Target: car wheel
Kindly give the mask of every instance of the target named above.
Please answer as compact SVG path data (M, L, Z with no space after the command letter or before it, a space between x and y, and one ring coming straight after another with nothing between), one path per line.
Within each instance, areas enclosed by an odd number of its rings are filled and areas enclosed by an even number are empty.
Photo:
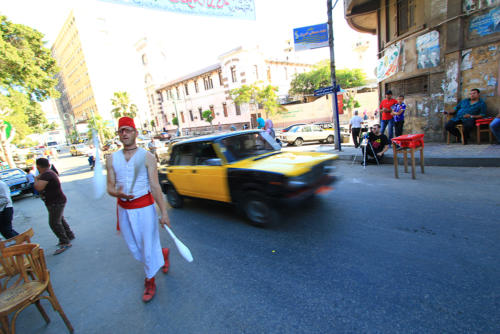
M334 142L334 137L333 135L329 135L326 140L328 144L333 144Z
M262 227L267 225L275 221L277 216L277 211L272 207L270 202L263 196L259 193L255 191L245 194L245 197L243 201L243 209L246 216L252 225Z
M181 195L180 196L174 187L175 186L170 185L168 186L167 187L167 200L170 205L174 208L182 208L184 199Z
M302 138L298 138L294 141L294 145L297 146L301 146L303 143L304 142Z

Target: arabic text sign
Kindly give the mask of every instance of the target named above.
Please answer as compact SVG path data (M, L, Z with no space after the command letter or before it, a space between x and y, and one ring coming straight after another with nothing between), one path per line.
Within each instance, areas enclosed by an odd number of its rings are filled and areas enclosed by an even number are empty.
M377 80L380 82L391 76L399 71L399 65L401 50L401 41L392 46L387 49L383 57L378 59L377 66Z
M299 51L324 47L329 47L328 34L328 26L326 23L317 25L299 28L294 29L294 39L295 51Z
M212 16L233 18L242 19L255 20L255 9L254 0L99 0L102 1L117 4L135 6L149 9L160 10L175 12L186 14Z
M315 90L314 91L314 96L321 96L329 94L333 94L333 86L329 86L327 87L322 88Z

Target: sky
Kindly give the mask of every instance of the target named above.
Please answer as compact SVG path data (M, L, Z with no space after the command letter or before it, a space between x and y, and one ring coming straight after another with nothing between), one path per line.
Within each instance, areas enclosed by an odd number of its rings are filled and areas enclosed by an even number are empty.
M72 8L77 12L91 11L105 17L111 17L116 29L123 33L121 37L123 43L130 43L131 47L144 35L151 35L162 40L175 63L170 80L215 63L219 55L241 45L252 46L257 44L271 53L286 48L285 40L293 39L293 28L323 23L327 21L326 0L255 0L256 14L256 21L190 15L112 4L95 0L2 0L0 13L7 16L9 20L31 26L44 34L49 48L52 44ZM344 18L343 1L339 1L333 12L336 64L337 68L355 67L351 51L352 43L360 37L371 39L376 45L376 37L366 34L360 34L349 27ZM329 48L303 51L295 53L299 60L310 63L329 58ZM373 51L373 58L377 57Z

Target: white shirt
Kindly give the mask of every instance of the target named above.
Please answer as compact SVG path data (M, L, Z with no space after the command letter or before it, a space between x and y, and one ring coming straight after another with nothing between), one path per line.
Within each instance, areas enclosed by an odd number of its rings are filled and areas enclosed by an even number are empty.
M13 206L10 193L10 189L9 187L4 181L0 180L0 211L2 211L6 208L10 207L14 207Z
M130 159L129 161L126 161L123 150L120 150L112 154L112 164L116 177L116 183L117 187L123 187L123 192L127 194L133 194L135 199L147 194L150 190L149 179L147 169L145 165L145 161L146 151L142 148L138 148L134 155ZM131 189L134 177L136 166L138 171L133 189Z
M361 123L362 125L363 119L359 116L353 116L350 121L349 124L353 125L352 126L352 128L361 128Z

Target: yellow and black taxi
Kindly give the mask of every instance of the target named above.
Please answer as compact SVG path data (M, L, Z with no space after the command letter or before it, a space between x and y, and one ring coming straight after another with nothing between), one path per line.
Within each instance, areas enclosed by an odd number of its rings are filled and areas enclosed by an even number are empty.
M173 144L168 166L160 168L160 181L169 203L174 208L181 208L185 197L200 198L224 202L233 203L244 212L251 223L257 225L265 225L275 220L278 213L276 209L280 202L306 199L331 188L327 187L335 181L335 168L334 163L338 155L315 152L287 152L281 151L280 145L265 132L258 130L247 130L193 138Z

